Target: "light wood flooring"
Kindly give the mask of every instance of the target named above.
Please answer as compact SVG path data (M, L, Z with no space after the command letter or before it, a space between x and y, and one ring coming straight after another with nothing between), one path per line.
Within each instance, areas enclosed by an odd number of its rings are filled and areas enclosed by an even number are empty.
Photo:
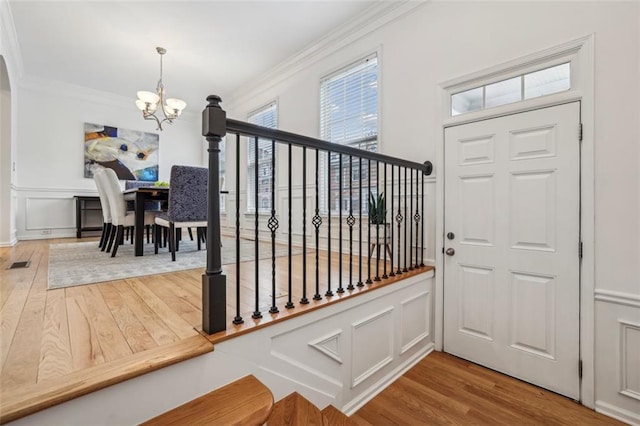
M40 385L50 387L52 403L62 402L56 388L72 374L78 380L84 370L94 376L124 374L131 376L136 367L126 363L126 359L138 359L148 372L148 365L144 363L145 353L158 358L158 366L166 365L173 350L176 360L206 352L201 331L201 281L204 268L51 290L47 290L49 244L89 240L62 239L53 240L24 241L11 248L0 248L0 401L0 421L6 421L7 404L12 403L17 407L26 400L34 401L42 398ZM307 255L308 305L299 305L302 294L302 255L293 256L292 281L292 300L296 307L290 310L283 307L288 299L288 258L276 258L277 295L285 294L276 300L281 313L270 316L268 310L271 305L271 258L258 261L260 281L258 301L264 318L258 322L250 316L255 309L255 262L243 262L240 267L241 287L241 314L245 319L245 323L213 336L207 336L210 350L215 342L301 313L398 280L428 270L423 268L389 279L329 298L324 296L327 289L327 253L320 252L320 292L324 297L321 301L312 301L315 290L315 253ZM227 278L227 315L229 325L235 314L236 265L224 265L223 270ZM331 276L334 293L340 281L338 255L332 256ZM344 287L348 286L349 275L348 256L343 256L342 282ZM29 268L7 270L11 262L31 261ZM75 396L101 388L96 382L93 387L84 385ZM125 367L122 371L112 367L121 361ZM380 276L384 268L380 261ZM363 270L366 278L366 260ZM358 269L354 265L354 277ZM23 401L16 396L23 395Z
M364 421L374 425L554 425L623 425L616 420L595 412L567 398L445 353L433 352L406 373L350 417L355 421Z

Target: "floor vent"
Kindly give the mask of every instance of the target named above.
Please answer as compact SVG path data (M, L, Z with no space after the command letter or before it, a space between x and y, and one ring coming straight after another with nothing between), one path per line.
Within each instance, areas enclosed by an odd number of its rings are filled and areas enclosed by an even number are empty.
M10 265L8 269L9 269L28 268L30 264L30 261L24 261L20 262L15 262Z

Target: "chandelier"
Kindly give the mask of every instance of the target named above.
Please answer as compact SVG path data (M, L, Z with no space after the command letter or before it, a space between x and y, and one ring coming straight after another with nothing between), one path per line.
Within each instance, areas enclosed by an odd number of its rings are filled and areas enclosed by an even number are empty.
M166 49L161 47L156 47L156 51L160 56L160 78L157 84L156 93L145 91L138 91L137 96L136 105L142 112L144 119L149 120L155 120L158 126L156 129L162 131L162 123L167 122L170 124L180 115L186 106L186 102L176 98L169 98L165 100L165 91L162 79L162 56L166 53ZM159 108L162 112L164 118L160 119L156 113Z

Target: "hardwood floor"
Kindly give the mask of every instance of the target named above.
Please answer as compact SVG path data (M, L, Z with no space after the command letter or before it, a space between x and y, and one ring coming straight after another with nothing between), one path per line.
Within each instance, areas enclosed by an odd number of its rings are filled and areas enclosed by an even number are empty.
M201 326L201 279L204 268L51 290L47 290L49 244L77 241L73 239L24 241L11 248L0 248L0 314L1 318L0 375L0 396L9 394L18 387L63 377L71 373L125 359L133 355L174 344L200 334ZM323 299L304 306L299 304L302 293L302 255L294 256L292 272L292 300L296 307L289 310L283 307L288 299L288 258L276 258L276 294L285 294L276 300L281 313L274 315L267 314L271 303L271 258L258 261L260 281L258 302L264 317L260 322L250 319L255 307L255 262L243 262L240 267L241 289L241 311L246 323L210 338L212 343L239 333L342 299L352 293L356 294L397 280L386 280L329 298L323 296L327 288L328 266L327 253L320 253L320 289ZM223 265L227 279L227 314L229 325L235 316L236 284L236 265ZM315 289L315 255L307 254L308 299L312 299ZM332 256L331 274L332 288L335 293L340 281L338 255ZM343 256L342 286L347 287L349 277L348 256ZM12 261L31 261L29 268L7 270ZM405 277L426 271L426 268L401 275ZM353 268L355 280L357 266ZM375 276L375 261L372 266Z
M353 421L363 420L375 425L581 425L623 425L618 421L597 413L567 398L445 353L433 352L406 373L359 410L352 417Z

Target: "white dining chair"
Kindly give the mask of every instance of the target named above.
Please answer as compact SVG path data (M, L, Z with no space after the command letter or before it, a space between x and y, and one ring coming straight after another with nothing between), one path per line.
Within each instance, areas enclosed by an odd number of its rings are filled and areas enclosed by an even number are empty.
M115 172L111 169L106 169L99 177L104 184L109 202L112 223L112 227L115 227L115 232L112 231L108 242L107 251L110 251L112 258L116 256L118 248L123 239L125 227L133 227L135 223L135 212L127 212L125 199L120 186L119 180ZM145 212L144 225L151 225L154 223L155 215L153 212Z
M98 248L104 251L106 247L108 238L110 234L112 226L111 212L107 194L101 178L98 176L104 173L104 169L102 168L94 172L94 179L97 189L101 205L103 220L102 232Z

